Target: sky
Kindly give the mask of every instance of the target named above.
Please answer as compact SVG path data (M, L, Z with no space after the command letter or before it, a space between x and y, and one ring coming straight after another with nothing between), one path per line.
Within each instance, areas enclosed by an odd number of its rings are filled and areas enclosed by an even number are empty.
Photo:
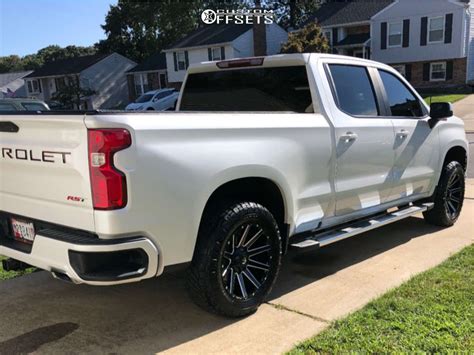
M15 54L22 56L35 53L40 49L50 45L58 45L63 47L68 45L87 46L92 45L99 40L105 38L104 30L99 26L105 22L105 17L111 4L116 4L118 0L0 0L0 56Z

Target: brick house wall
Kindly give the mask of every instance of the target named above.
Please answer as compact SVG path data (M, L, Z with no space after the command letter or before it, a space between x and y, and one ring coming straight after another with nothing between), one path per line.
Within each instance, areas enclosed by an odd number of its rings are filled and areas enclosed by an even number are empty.
M345 27L346 35L357 34L366 33L370 33L370 25L360 25L362 26Z
M135 92L134 79L134 75L132 74L127 74L127 78L128 94L129 102L134 102L137 97Z
M440 88L452 86L461 87L466 85L467 63L467 58L456 58L458 59L440 60L427 62L425 61L406 63L391 64L392 66L401 65L405 65L406 75L407 80L416 88L424 89L431 88ZM429 81L429 71L428 73L428 80L426 80L425 65L428 66L433 62L444 62L452 62L452 77L442 81Z
M147 74L149 89L152 90L160 89L159 75L158 72L152 72Z

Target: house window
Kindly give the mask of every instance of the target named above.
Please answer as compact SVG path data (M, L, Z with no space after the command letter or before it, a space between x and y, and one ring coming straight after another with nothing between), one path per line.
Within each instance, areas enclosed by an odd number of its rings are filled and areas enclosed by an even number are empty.
M216 47L211 49L211 57L212 61L218 61L222 59L221 56L221 49L220 47Z
M406 69L405 65L394 65L393 68L397 71L403 76L406 77Z
M183 51L179 52L176 52L177 63L177 67L179 71L186 70L186 63L185 52Z
M33 80L28 80L27 83L27 89L29 94L36 94L41 93L41 85L39 80L35 79Z
M54 79L55 81L55 86L57 91L59 91L66 87L66 82L65 77L59 77Z
M401 46L402 42L402 22L398 22L394 23L390 23L389 25L388 36L388 46L391 47L397 47Z
M140 95L144 94L145 92L149 91L148 80L147 74L135 74L134 77L135 91L137 96Z
M428 42L431 43L439 43L444 41L444 32L445 28L444 27L445 23L444 20L444 16L438 16L440 17L435 17L429 18L428 29L429 29Z
M430 81L445 81L446 79L446 62L436 62L434 63L430 63Z
M329 45L331 46L332 44L332 31L330 30L325 30L327 31L323 31L323 35L327 40Z

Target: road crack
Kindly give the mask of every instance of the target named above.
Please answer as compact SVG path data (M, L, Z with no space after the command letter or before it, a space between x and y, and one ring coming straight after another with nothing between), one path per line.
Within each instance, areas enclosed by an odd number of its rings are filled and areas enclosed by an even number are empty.
M311 319L328 324L332 322L330 321L320 317L315 316L296 310L290 308L280 304L270 302L266 302L266 304L267 304L278 310L282 310L294 313Z

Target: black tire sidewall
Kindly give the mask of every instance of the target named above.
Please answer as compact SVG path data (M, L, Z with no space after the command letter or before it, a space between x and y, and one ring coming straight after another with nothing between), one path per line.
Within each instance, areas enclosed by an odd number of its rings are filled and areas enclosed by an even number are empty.
M250 202L238 203L224 210L215 227L207 237L209 242L208 244L209 252L206 260L200 261L207 263L207 271L203 274L208 275L207 286L208 298L219 313L238 316L249 314L254 312L265 299L271 290L276 280L280 267L282 255L282 247L281 238L277 224L271 213L264 207L256 203ZM243 224L253 222L257 222L259 225L270 238L272 258L271 266L267 278L255 295L245 300L237 300L230 297L225 289L220 272L219 266L225 247L224 243L229 235L237 229Z

